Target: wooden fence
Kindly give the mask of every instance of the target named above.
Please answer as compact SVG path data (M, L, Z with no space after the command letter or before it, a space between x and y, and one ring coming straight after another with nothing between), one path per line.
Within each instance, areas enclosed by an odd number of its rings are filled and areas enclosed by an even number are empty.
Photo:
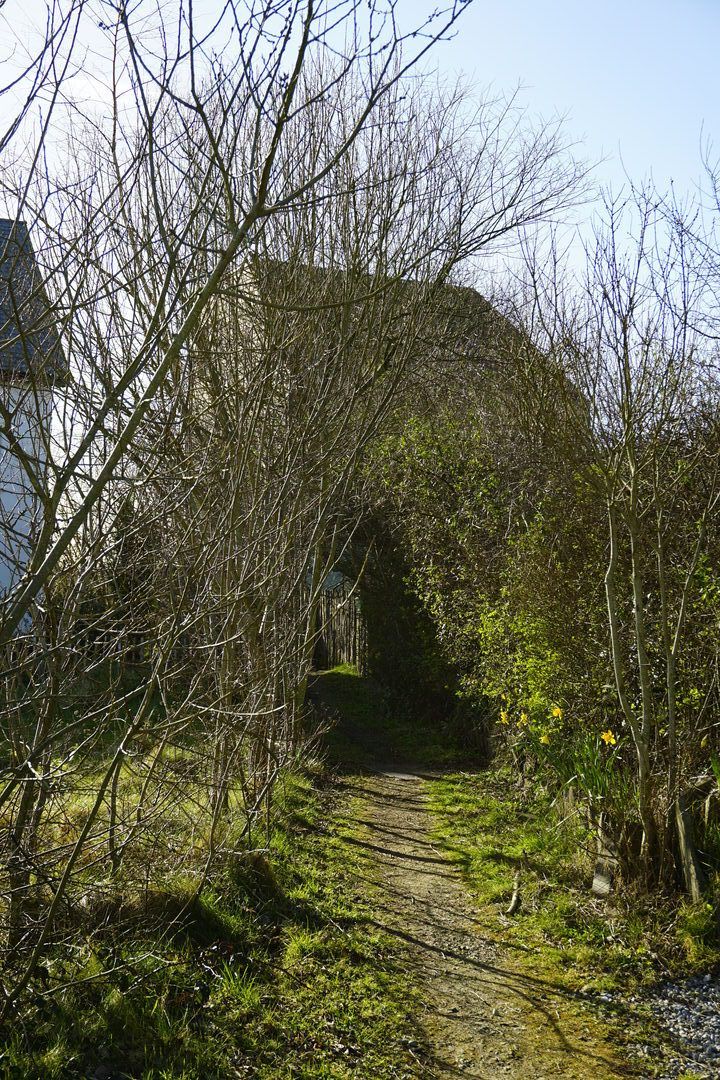
M358 596L353 590L353 583L346 579L331 589L327 589L322 593L318 610L318 623L319 631L315 654L315 666L320 669L330 668L343 663L354 664L362 674L365 668L366 646L366 633Z

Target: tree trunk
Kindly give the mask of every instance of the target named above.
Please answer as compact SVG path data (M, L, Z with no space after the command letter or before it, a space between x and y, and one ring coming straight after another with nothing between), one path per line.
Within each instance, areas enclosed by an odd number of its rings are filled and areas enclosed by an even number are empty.
M695 845L692 815L688 803L686 794L678 794L675 803L675 820L680 860L687 892L694 903L701 902L704 882L704 875L698 857L697 850Z

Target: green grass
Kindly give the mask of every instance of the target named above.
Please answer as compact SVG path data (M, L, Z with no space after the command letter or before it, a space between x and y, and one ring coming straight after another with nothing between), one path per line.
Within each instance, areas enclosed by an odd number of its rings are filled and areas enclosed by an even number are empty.
M352 807L344 806L326 771L319 768L285 775L275 794L273 826L268 848L262 828L252 842L262 849L239 855L243 819L233 792L222 838L226 853L199 899L193 899L206 840L188 754L171 747L166 768L177 768L178 798L163 819L163 836L148 839L148 888L136 889L143 852L120 874L106 903L102 931L94 923L103 911L86 912L86 936L71 953L51 955L32 987L34 996L6 1032L0 1032L0 1076L20 1080L88 1077L102 1064L109 1076L148 1080L217 1080L238 1076L260 1080L392 1080L427 1076L414 1018L422 1011L403 971L398 946L372 926L372 905L374 869L362 847L353 843ZM650 898L619 893L606 902L591 898L592 840L577 817L563 822L538 784L522 785L507 767L482 772L446 774L428 782L438 841L463 872L476 899L484 934L502 942L522 970L536 971L570 988L619 989L654 978L660 968L683 963L706 969L717 960L715 909L706 905L671 910ZM389 712L377 687L346 666L315 678L313 697L325 715L339 720L327 734L323 751L331 762L352 771L398 760L434 770L462 761L462 750L443 744L443 731L415 725ZM503 918L518 869L523 906L515 917ZM80 792L68 802L68 829L75 830L86 804ZM139 781L129 766L122 786L128 790Z
M438 839L452 860L460 866L492 934L515 950L524 965L548 973L572 989L622 990L653 981L671 971L707 970L718 963L717 921L712 905L678 906L671 898L624 890L621 884L608 899L595 898L590 890L594 865L594 839L579 815L562 816L539 784L533 784L530 793L507 766L480 773L448 775L432 783L431 804L436 816ZM516 872L520 873L521 908L514 917L502 917L511 897Z
M131 945L108 938L90 940L82 958L84 983L62 991L62 958L48 961L53 994L39 981L35 1001L0 1040L0 1074L10 1080L86 1077L102 1064L110 1075L155 1080L207 1080L244 1076L265 1080L348 1078L376 1080L424 1075L412 1048L417 1046L412 1017L414 1005L392 944L369 925L369 912L356 884L361 854L341 837L348 827L331 789L318 789L307 775L286 776L276 801L276 819L269 850L228 861L213 878L213 885L187 911L173 937L136 936ZM178 911L186 905L192 884L177 876L154 903Z

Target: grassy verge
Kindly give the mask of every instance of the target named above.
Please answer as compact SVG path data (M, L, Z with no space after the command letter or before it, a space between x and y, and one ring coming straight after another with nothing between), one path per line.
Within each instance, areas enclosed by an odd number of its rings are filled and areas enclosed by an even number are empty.
M598 991L625 991L673 972L706 971L720 962L716 922L710 906L678 907L667 898L619 890L606 899L594 898L590 891L594 861L592 838L577 815L562 820L548 796L534 788L531 794L519 786L511 770L502 768L474 775L450 774L432 785L432 804L436 815L438 838L450 857L459 864L495 936L517 949L530 967L549 971L572 989L591 988ZM502 914L510 899L516 872L520 874L521 907L517 915L506 919Z
M277 801L276 819L269 852L239 857L222 868L171 936L136 938L131 944L87 945L83 983L63 989L60 968L52 969L52 986L38 979L35 1003L0 1039L0 1075L9 1078L91 1077L190 1080L237 1077L276 1080L291 1078L366 1078L372 1080L422 1076L411 1018L413 1004L389 942L368 925L365 899L357 892L357 849L342 839L342 810L331 788L314 784L308 776L287 776ZM188 899L180 879L169 881L162 900L169 912L182 910Z

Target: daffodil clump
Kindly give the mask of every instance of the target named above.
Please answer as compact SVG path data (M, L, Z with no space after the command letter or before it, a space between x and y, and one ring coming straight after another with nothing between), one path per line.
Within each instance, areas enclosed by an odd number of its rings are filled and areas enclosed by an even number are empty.
M517 736L529 735L536 744L543 747L549 747L560 733L561 726L566 718L566 712L562 705L554 703L544 707L536 704L519 704L513 708L510 703L509 695L503 692L500 696L501 706L499 713L499 723L504 727L515 729ZM600 732L599 739L608 748L618 746L618 736L611 726Z
M499 723L505 727L514 727L518 735L528 735L541 746L550 746L554 738L559 732L560 726L565 714L564 710L558 703L548 706L524 704L511 708L507 693L501 693L501 707L499 713Z

